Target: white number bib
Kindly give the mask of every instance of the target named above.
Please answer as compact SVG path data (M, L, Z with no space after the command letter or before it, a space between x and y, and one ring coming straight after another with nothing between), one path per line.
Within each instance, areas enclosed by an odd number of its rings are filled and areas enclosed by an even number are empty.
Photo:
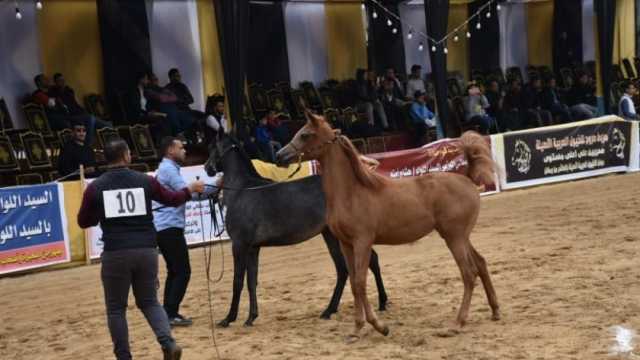
M143 188L133 188L129 189L123 189L103 191L104 207L105 218L115 218L122 217L139 216L147 214L145 193Z

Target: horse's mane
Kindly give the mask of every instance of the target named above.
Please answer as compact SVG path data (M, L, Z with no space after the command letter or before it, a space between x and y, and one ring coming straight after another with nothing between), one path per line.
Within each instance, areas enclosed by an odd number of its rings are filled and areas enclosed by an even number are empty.
M341 146L350 162L353 170L358 181L359 182L366 187L373 189L378 190L385 186L389 180L383 176L368 168L364 165L360 159L360 155L358 151L348 138L342 135L338 136L338 142Z
M232 144L236 146L238 155L239 155L241 162L248 171L248 176L254 180L266 182L272 182L272 180L266 178L260 175L257 171L250 158L244 149L241 143L235 139L230 137Z

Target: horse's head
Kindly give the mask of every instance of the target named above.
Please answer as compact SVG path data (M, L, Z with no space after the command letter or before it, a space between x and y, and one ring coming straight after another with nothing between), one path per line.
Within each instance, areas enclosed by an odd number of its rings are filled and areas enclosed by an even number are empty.
M276 154L277 162L280 165L288 165L296 159L307 160L315 159L319 158L325 149L325 145L334 142L340 134L339 130L332 129L328 122L321 116L314 114L310 111L306 109L305 114L307 120L306 124L296 133L291 141Z
M208 176L215 176L217 172L221 172L224 171L222 164L223 157L232 150L241 147L238 141L229 135L222 132L219 132L216 143L209 145L209 157L205 164L205 170Z

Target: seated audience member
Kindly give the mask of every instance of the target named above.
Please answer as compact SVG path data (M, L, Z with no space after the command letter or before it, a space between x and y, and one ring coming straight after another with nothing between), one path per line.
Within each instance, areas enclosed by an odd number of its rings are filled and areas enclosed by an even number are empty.
M213 112L214 113L206 118L205 138L208 143L212 143L216 137L217 133L221 131L228 134L231 130L231 125L225 116L225 105L224 98L221 96L214 99Z
M147 73L140 73L136 78L136 87L130 91L127 98L127 104L125 108L127 118L130 124L148 124L156 145L158 145L161 139L171 135L171 129L169 123L166 119L167 115L161 112L149 110L148 102L145 96L145 89L149 83L149 79Z
M90 173L95 170L96 163L94 150L85 141L87 134L85 124L77 121L73 123L72 134L72 138L66 143L62 147L58 160L58 171L61 176L65 176L79 170L79 166L83 165L85 169L85 172Z
M523 108L522 89L520 81L516 79L509 80L507 91L503 100L502 112L503 120L503 129L513 131L527 128L526 116ZM536 124L531 127L538 126Z
M430 111L426 104L426 92L418 90L413 95L413 102L410 109L410 116L414 129L414 133L416 141L419 145L426 143L425 138L428 128L436 127L436 117L434 113Z
M420 65L415 64L411 67L411 71L407 81L406 87L406 91L405 93L407 98L412 99L414 95L417 91L426 92L425 82L422 78L421 69Z
M489 106L486 110L489 116L490 116L496 120L499 126L498 127L502 130L507 128L503 114L504 92L500 90L500 85L496 79L492 79L489 81L489 85L485 92L485 96L489 102Z
M256 128L256 144L261 152L267 159L267 161L274 163L276 159L275 155L277 151L281 149L282 145L278 142L273 139L268 127L267 120L266 116L261 119L259 124Z
M574 121L568 106L562 102L558 93L556 85L556 79L553 75L546 79L546 83L541 93L541 104L542 108L550 112L556 120L555 123L566 123Z
M405 94L403 86L399 79L397 77L394 69L392 68L388 68L385 73L385 80L388 80L392 82L393 93L396 98L403 100L405 99Z
M542 108L541 98L543 89L540 77L532 76L528 85L524 90L522 94L523 109L524 109L527 119L527 123L531 124L535 124L534 127L541 126L548 126L553 124L553 119L552 115L549 111Z
M273 136L274 140L282 144L284 143L288 143L290 138L289 131L286 125L282 123L281 117L284 116L280 113L278 113L274 110L270 110L265 116L267 120L267 125L269 130Z
M374 72L362 69L358 69L356 73L356 80L358 104L359 109L366 113L369 126L376 126L374 112L377 114L380 121L382 129L387 130L389 126L385 112L382 104L378 97L378 86Z
M173 68L168 71L169 80L170 82L164 87L176 95L177 99L176 104L179 110L184 111L191 114L192 118L195 120L198 131L204 131L203 126L206 122L207 115L203 112L198 110L192 109L191 106L194 102L192 94L187 85L182 82L181 74L177 68Z
M74 90L66 84L64 76L60 73L56 73L53 77L54 84L49 91L50 95L60 101L68 111L70 115L79 117L86 121L87 129L87 135L86 142L91 146L93 137L96 135L95 130L106 127L110 127L114 126L111 122L105 121L95 116L88 113L77 101Z
M386 78L382 84L380 97L386 114L391 127L397 130L403 119L403 108L406 103L400 89L395 84L393 78Z
M177 106L178 100L177 96L169 90L163 88L159 85L159 81L156 75L151 72L148 77L149 83L144 91L144 95L148 101L147 106L149 109L166 114L167 119L171 127L171 132L173 136L184 135L189 141L195 141L195 135L193 132L193 119L189 113L181 110Z
M60 100L49 94L51 86L49 78L43 74L39 74L34 77L34 82L37 88L32 94L32 101L43 106L49 122L49 124L52 130L57 131L70 128L70 121L72 120L67 111L64 105Z
M581 72L577 74L577 80L570 89L567 95L568 103L572 112L574 115L575 120L583 120L593 118L597 116L597 100L595 94L596 89L590 82L589 75L585 72Z
M479 86L475 83L471 83L467 88L468 96L464 99L465 117L466 122L479 126L482 133L487 134L496 128L496 120L487 114L486 110L490 107L488 100L482 93Z
M638 91L632 81L623 81L623 89L624 93L621 98L618 105L618 115L623 118L627 120L640 120L640 116L638 116L633 100L633 97L637 95Z

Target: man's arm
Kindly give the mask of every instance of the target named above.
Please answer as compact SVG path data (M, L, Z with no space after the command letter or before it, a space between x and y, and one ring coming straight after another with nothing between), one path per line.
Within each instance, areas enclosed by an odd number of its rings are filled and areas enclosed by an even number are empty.
M92 182L86 189L84 193L82 203L79 212L77 216L77 221L79 226L84 229L92 226L96 226L99 222L97 205L96 200L96 192Z
M181 205L187 202L191 197L191 193L188 187L183 188L183 189L176 191L169 190L164 187L153 177L149 177L151 184L152 196L152 200L156 201L164 205L176 207Z

